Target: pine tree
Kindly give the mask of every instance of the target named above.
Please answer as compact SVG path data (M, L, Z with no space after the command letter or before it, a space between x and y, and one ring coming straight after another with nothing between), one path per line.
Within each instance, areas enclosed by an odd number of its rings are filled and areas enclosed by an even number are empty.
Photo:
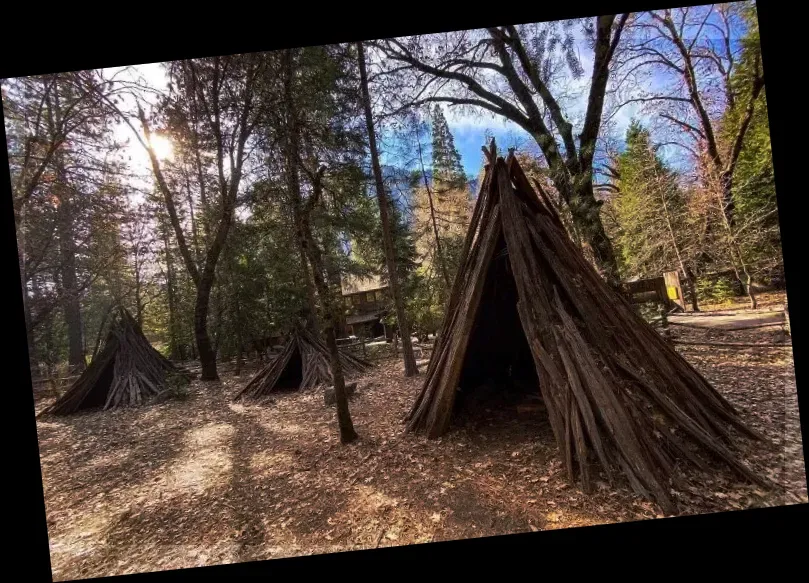
M449 190L464 190L467 186L467 179L463 169L461 157L454 144L454 139L440 106L436 105L432 113L432 155L433 181L438 191Z
M618 194L614 203L620 230L617 239L621 262L625 274L646 277L658 276L661 272L672 269L680 269L691 287L692 302L696 310L691 272L687 267L687 238L685 200L677 183L676 176L661 159L648 131L634 120L627 129L625 151L617 157L616 172Z
M432 113L432 205L439 238L441 242L443 260L447 270L449 282L453 281L458 267L459 255L470 219L469 189L467 177L463 169L460 154L454 144L454 139L440 107L436 106Z

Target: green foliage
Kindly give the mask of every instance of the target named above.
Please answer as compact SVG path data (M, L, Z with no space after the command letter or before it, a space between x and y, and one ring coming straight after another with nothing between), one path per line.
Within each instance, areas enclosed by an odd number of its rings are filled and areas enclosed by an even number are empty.
M727 277L722 276L714 279L708 278L703 278L697 281L697 295L700 301L703 302L718 304L724 304L730 302L737 294L731 280Z
M615 243L620 259L620 266L625 276L654 277L666 270L679 268L677 250L684 251L687 227L685 216L685 201L677 183L675 174L665 165L659 156L647 130L634 120L627 129L625 150L618 156L616 165L619 176L616 181L619 191L612 202L619 228Z
M750 264L756 276L762 278L783 272L783 265L774 178L766 96L763 88L754 105L754 113L746 132L733 178L733 198L738 229L743 235L739 239L746 262ZM731 85L736 96L735 106L727 110L720 123L720 138L728 150L738 132L750 101L749 94L754 75L761 72L761 54L759 33L755 8L752 4L745 7L744 15L749 29L742 41L743 51L731 79Z
M323 195L309 217L316 243L323 253L325 277L337 298L341 275L387 274L377 198L370 175L364 113L360 101L355 47L349 43L243 56L194 60L205 93L212 91L212 79L224 79L222 107L227 133L237 121L244 82L238 72L258 58L262 62L255 95L256 132L244 146L251 157L236 202L237 209L217 265L208 320L209 332L221 359L231 358L254 341L289 329L307 304L307 288L291 206L285 148L293 115L299 131L298 171L303 203L312 195L313 173L324 164ZM79 113L58 159L71 170L60 175L54 163L47 164L42 179L22 206L23 189L15 186L14 198L34 361L55 365L68 358L68 323L65 316L61 243L72 238L86 356L104 333L104 316L110 305L121 303L134 314L140 311L144 333L167 357L193 358L196 286L189 273L161 194L149 193L138 214L128 204L134 190L117 155L111 112L86 96L79 83L96 83L98 71L2 81L2 89L12 184L23 184L34 173L21 167L28 147L38 160L55 132L33 120L52 119L58 106L53 96ZM415 125L404 128L408 162L386 173L398 278L414 334L424 335L440 328L449 289L437 260L438 246L451 283L458 271L468 218L468 187L462 161L441 107L415 113ZM600 211L608 217L623 275L644 277L679 268L678 249L684 263L724 261L718 240L723 233L714 201L702 202L700 185L689 185L663 162L646 128L633 122L626 133L626 150L615 159L617 193ZM214 125L200 110L187 61L166 65L172 85L154 109L153 127L171 139L176 156L162 165L192 258L200 270L216 232L222 204ZM734 174L733 191L740 246L760 281L782 269L766 97L759 95ZM528 25L519 29L541 78L549 83L569 71L581 76L569 23ZM738 131L748 104L747 95L760 62L758 29L752 2L744 8L749 26L731 83L736 104L726 110L718 127L723 156ZM703 301L726 302L736 291L726 277L716 281L699 280L698 295ZM426 199L420 197L427 176L437 216L437 242ZM290 56L293 70L288 95L283 92L283 55ZM549 170L519 158L530 177L546 178ZM397 323L392 298L388 296L388 325ZM640 308L650 320L660 315L657 306ZM380 80L380 100L395 99ZM560 200L559 213L570 224L570 210ZM180 399L189 392L181 383L172 388Z
M191 396L189 388L189 383L188 378L181 374L171 373L166 377L166 397L171 399L183 401L188 399Z

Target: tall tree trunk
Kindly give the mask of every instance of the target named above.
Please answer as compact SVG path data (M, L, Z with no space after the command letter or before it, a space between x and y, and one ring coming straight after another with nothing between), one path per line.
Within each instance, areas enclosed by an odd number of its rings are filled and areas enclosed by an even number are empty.
M333 296L341 301L336 301L335 308L335 317L337 320L336 334L340 337L345 333L346 325L346 318L344 306L342 299L341 283L340 272L333 257L327 255L325 259L325 267L328 280L328 285L333 292Z
M234 376L240 376L243 360L244 343L242 329L242 317L239 290L236 284L234 272L234 255L232 247L228 246L226 250L227 256L227 260L226 264L228 276L228 282L230 290L230 302L233 315L234 334L236 345L236 358Z
M367 76L364 49L361 41L357 45L362 91L369 142L383 233L383 242L390 284L394 300L397 316L397 320L402 342L405 376L409 377L418 374L418 370L413 352L409 324L404 307L404 300L399 286L394 247L391 232L390 219L388 215L388 200L384 185L377 148Z
M748 297L752 309L757 309L757 300L754 289L754 282L740 245L737 238L737 235L732 216L728 216L725 198L727 194L725 190L725 179L721 174L718 181L719 187L715 188L719 210L723 225L725 227L728 249L734 272L739 283L741 284L743 291Z
M326 343L330 358L330 366L332 373L341 443L345 444L354 441L358 436L353 426L345 390L345 381L336 340L336 331L338 324L338 319L334 304L334 298L324 278L324 263L321 252L316 243L311 229L310 216L312 210L319 200L321 191L320 180L325 169L321 168L318 172L313 189L312 197L308 202L300 217L306 246L306 253L312 264L312 271L323 311L324 320L327 324L325 328Z
M210 335L212 339L213 350L217 357L221 356L220 350L221 342L221 334L223 326L223 315L224 311L223 300L223 286L221 281L217 281L212 290L212 299L214 320L213 331ZM228 354L223 357L227 358Z
M313 285L309 267L306 249L307 243L303 225L301 221L301 211L300 207L301 193L298 159L300 148L300 137L297 116L297 112L292 85L294 69L293 56L294 49L285 49L284 54L284 98L286 109L287 121L285 147L285 170L288 193L292 200L295 234L301 260L302 275L305 285L307 300L305 311L306 326L313 334L318 335L318 327L315 296L315 289Z
M177 332L177 308L176 304L174 267L169 244L169 240L167 227L161 223L161 232L166 258L166 285L168 306L169 334L169 347L171 359L176 360L180 358L179 347L179 340Z
M219 380L216 362L216 355L210 340L208 332L208 318L211 292L213 284L213 270L209 273L204 272L198 286L194 310L194 331L201 367L201 380Z
M26 329L26 337L29 354L29 358L32 367L37 367L38 362L34 348L33 328L30 301L27 297L27 290L25 290L23 285L23 290L24 294L23 298L24 308L24 314Z
M26 244L25 235L26 229L25 212L26 206L22 205L17 223L18 249L18 257L22 296L24 311L24 315L26 330L26 334L30 365L32 369L36 368L38 364L34 349L33 330L33 326L31 310L31 299L28 295L27 282L28 279L26 265Z
M140 266L138 263L138 252L136 252L135 263L135 287L134 292L135 296L136 320L138 327L142 328L143 323L142 320L143 310L142 289L141 291L142 286L140 274Z
M192 234L192 242L194 250L194 255L197 262L199 262L201 255L198 233L198 228L195 215L195 209L191 189L190 180L186 177L187 198L189 209ZM207 229L206 231L205 238L206 245L209 245ZM205 179L200 176L200 181Z
M57 167L58 181L56 189L58 200L58 231L60 264L59 268L62 287L62 308L68 336L68 361L71 372L82 372L86 366L86 362L82 337L82 325L79 295L76 273L72 202L63 166L60 160Z
M311 277L310 268L305 249L305 242L302 236L302 227L296 226L296 237L298 244L298 249L300 257L301 271L301 275L304 280L306 295L305 319L307 329L317 335L318 329L315 292L316 294L316 290ZM297 217L299 213L293 210L293 214Z
M607 235L600 217L600 209L603 203L595 198L592 181L592 171L577 178L580 182L579 186L572 189L569 205L574 228L579 235L588 246L595 260L598 270L610 286L616 289L620 289L620 277L612 244Z
M696 278L692 270L686 265L681 265L684 272L685 278L688 284L688 287L691 298L692 309L695 313L700 311L697 294Z

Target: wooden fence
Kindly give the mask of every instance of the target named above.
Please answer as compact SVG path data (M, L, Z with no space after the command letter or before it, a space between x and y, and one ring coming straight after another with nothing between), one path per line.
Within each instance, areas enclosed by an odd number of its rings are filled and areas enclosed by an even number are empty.
M662 276L623 283L625 293L633 304L640 304L650 302L656 302L662 304L667 310L678 309L684 309L682 289L676 272L668 272Z
M396 357L402 353L402 348L400 343L395 339L391 343L383 337L368 339L360 337L358 338L350 338L338 339L338 346L342 349L348 350L356 355L368 360L380 360L385 358ZM432 350L432 343L425 343L415 342L413 345L414 354L417 359L429 358Z

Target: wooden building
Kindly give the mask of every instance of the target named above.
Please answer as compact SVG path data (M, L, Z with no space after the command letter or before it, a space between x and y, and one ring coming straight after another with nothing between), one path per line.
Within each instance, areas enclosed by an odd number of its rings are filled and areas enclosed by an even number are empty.
M383 336L390 339L394 331L385 325L382 321L387 312L388 285L382 282L381 277L377 276L372 276L365 278L358 278L350 276L343 276L341 283L344 306L345 322L344 330L340 331L342 336L354 335L359 337L372 338Z

